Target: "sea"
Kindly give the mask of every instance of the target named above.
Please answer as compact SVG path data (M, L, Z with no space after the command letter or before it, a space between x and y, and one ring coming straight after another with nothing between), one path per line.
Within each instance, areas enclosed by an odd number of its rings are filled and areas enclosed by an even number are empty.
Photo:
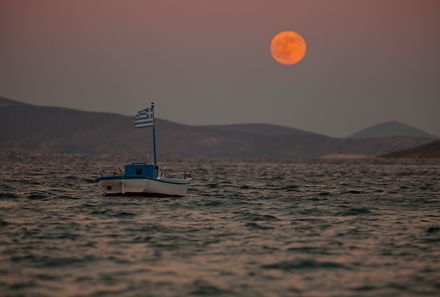
M161 167L176 169L192 168L192 179L187 197L180 198L104 197L95 180L101 172L114 173L126 162L135 160L103 156L51 155L15 155L0 156L0 296L319 296L440 296L440 161L339 160L287 161L194 158L161 160Z

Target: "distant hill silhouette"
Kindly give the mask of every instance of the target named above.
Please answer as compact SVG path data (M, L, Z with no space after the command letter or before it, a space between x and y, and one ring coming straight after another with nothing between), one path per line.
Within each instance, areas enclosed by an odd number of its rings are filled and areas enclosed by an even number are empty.
M0 96L0 107L12 106L23 105L28 105L28 104L14 100L10 99Z
M214 125L206 126L212 129L219 131L232 132L240 132L256 134L261 135L320 135L318 134L294 128L276 125L260 123L250 123L248 124L242 124L220 125Z
M393 137L374 139L339 139L291 128L265 124L249 124L206 126L190 126L156 118L159 157L180 156L192 156L291 159L313 158L332 155L364 155L373 156L385 154L389 152L419 146L432 140L409 137ZM147 129L135 129L132 124L135 118L111 113L87 112L64 108L29 105L0 97L0 152L111 154L126 155L138 158L151 150L151 131Z
M387 158L399 158L422 159L440 159L440 140L437 140L430 143L424 145L409 149L399 151L391 153L381 156Z
M359 131L349 136L349 138L354 139L364 139L377 138L399 136L413 137L426 138L435 138L434 136L427 133L417 128L395 121L389 121L391 122L380 123Z

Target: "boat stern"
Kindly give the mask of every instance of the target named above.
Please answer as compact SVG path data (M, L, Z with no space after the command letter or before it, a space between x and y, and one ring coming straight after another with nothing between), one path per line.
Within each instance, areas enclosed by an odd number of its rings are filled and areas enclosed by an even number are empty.
M123 182L120 176L107 176L99 179L98 183L104 194L105 195L123 195L125 191L124 187Z

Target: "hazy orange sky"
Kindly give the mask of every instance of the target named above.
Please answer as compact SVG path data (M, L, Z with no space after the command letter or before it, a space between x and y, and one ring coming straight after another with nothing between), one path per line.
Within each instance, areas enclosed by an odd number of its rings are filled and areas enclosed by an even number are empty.
M177 1L122 1L0 0L0 95L35 104L62 106L87 110L132 114L152 100L156 102L159 117L187 124L209 124L259 122L280 124L335 136L345 136L357 130L381 121L398 120L440 136L440 0L370 0L238 1L197 1L193 0ZM301 33L308 43L308 54L302 62L293 66L280 65L271 58L269 46L272 37L282 30L295 30Z

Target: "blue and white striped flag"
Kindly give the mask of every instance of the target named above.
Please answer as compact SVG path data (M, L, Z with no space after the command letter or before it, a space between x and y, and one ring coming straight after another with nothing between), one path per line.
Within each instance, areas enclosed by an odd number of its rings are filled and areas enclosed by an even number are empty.
M139 128L150 127L154 125L154 105L153 105L150 107L145 109L138 112L136 116L134 124L135 128Z

